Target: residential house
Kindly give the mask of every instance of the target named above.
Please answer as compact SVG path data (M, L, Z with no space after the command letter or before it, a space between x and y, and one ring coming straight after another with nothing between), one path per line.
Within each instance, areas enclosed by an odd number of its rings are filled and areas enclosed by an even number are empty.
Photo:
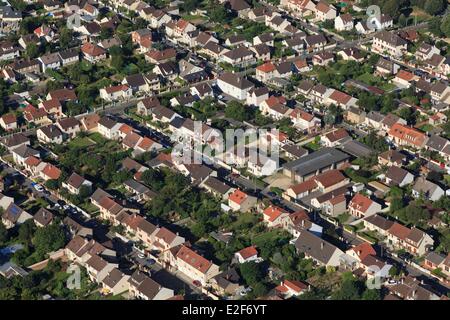
M17 225L19 225L23 223L28 220L34 218L30 214L12 202L4 211L1 216L1 220L4 226L8 229L10 229Z
M6 131L11 131L17 129L17 119L15 115L11 113L7 113L9 114L5 114L0 117L0 126Z
M342 144L347 141L351 140L351 137L345 129L341 128L328 133L324 136L321 137L321 143L328 147L335 147Z
M396 58L400 58L404 53L407 49L407 42L396 34L392 32L383 31L373 36L372 46L372 50L377 53L382 54L386 54Z
M37 129L36 134L39 142L46 144L51 144L49 143L58 144L62 144L64 139L63 133L61 131L58 127L52 124L47 126Z
M353 17L349 14L341 14L334 19L334 28L338 31L351 31L353 28Z
M60 119L56 122L56 126L70 139L71 139L75 138L77 134L81 131L80 122L74 117L67 117L69 118L64 118Z
M446 194L445 193L443 189L439 186L423 177L418 177L414 183L413 187L412 188L412 195L417 198L421 196L424 196L426 200L427 199L432 201L436 201Z
M176 268L191 279L195 280L200 282L203 286L207 284L212 278L220 273L219 267L203 257L188 247L182 245L180 249L176 254Z
M62 186L68 190L71 194L75 194L77 195L79 194L82 187L83 187L90 193L92 190L92 182L88 180L80 175L74 172L73 172L69 178L64 182L63 181Z
M257 198L249 195L238 189L235 190L235 191L228 196L228 206L234 211L247 212L255 206L257 202Z
M107 54L106 50L99 46L98 45L87 42L81 46L81 51L83 55L84 58L88 61L92 63L95 63L102 60L106 59L107 55Z
M316 263L320 265L336 267L340 266L340 256L344 254L344 252L332 244L324 240L310 232L306 230L302 230L297 238L294 243L297 253L303 253L305 256L305 258L312 259Z
M413 175L406 170L396 166L390 166L386 172L385 176L385 180L388 185L395 186L404 187L404 186L414 182L414 175Z
M254 87L254 84L245 78L233 73L223 73L218 77L217 82L218 87L225 93L239 100L245 100L249 91Z
M431 236L424 232L414 227L411 229L404 226L396 222L395 221L388 231L388 236L387 238L388 244L398 248L404 249L414 255L423 255L434 245L434 241Z
M256 248L256 246L250 246L240 250L234 254L234 257L237 261L240 264L248 262L258 262L261 260L258 256L258 252Z
M428 138L425 134L417 130L402 124L396 123L389 129L388 136L399 146L407 146L419 149L424 146Z

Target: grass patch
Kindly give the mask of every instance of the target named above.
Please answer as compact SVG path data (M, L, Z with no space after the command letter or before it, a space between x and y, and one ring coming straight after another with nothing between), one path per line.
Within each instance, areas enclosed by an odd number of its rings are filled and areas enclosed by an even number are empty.
M74 148L85 148L94 145L95 143L94 141L87 137L76 137L76 138L72 140L68 143L69 147Z
M87 202L79 205L79 207L88 213L93 213L99 210L98 209L93 203Z
M100 144L106 143L108 140L101 135L100 133L96 132L89 135L89 138L95 142L95 143Z
M345 212L341 214L336 217L337 221L341 224L343 224L347 222L350 217L350 214L347 212Z
M419 127L420 130L426 132L428 132L434 129L434 127L433 126L429 124L425 124L425 125Z
M370 243L374 244L378 242L379 239L374 235L372 231L365 231L363 232L359 232L358 235Z

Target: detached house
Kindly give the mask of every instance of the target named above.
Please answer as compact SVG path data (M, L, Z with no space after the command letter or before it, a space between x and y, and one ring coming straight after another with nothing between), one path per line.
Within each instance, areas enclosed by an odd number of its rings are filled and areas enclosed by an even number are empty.
M15 204L11 203L4 211L1 217L1 220L4 226L8 229L12 228L17 225L19 225L23 223L28 220L33 218L30 214L25 211Z
M391 186L396 185L400 187L403 187L413 182L414 180L414 176L406 170L405 170L400 167L394 166L390 166L387 171L385 177L386 183Z
M344 143L345 142L351 140L351 138L347 131L345 129L341 128L336 130L329 133L324 136L322 136L321 141L325 146L330 147L334 147Z
M249 66L256 63L256 59L252 51L243 47L239 47L237 48L229 51L223 54L219 59L220 60L233 66L239 67L241 68Z
M256 246L252 246L242 249L235 253L234 257L237 261L239 263L244 263L254 261L254 262L258 262L259 258L258 257L258 252L256 248Z
M349 204L348 208L350 214L358 218L362 218L367 217L381 211L382 208L380 204L379 204L367 197L363 195L358 193L352 199Z
M56 126L70 139L73 139L81 130L80 123L75 117L67 117L69 118L64 118L60 119L56 122Z
M336 18L336 8L332 5L329 4L324 1L320 0L317 4L315 8L315 13L317 20L322 21L331 20Z
M135 271L128 280L129 284L129 293L131 297L143 300L168 300L174 296L174 291L170 289L166 288L162 286L152 279L143 273L139 271Z
M92 189L92 182L91 182L80 175L74 172L73 172L71 176L66 181L62 183L62 186L67 189L70 193L75 194L79 194L80 191L83 186L89 190L90 192Z
M284 219L288 216L288 212L283 209L273 205L272 205L268 207L263 211L263 218L268 227L274 227L279 226L282 224Z
M97 282L100 283L113 269L118 267L118 265L107 262L106 260L99 256L95 254L94 254L87 260L85 264L86 270L91 281Z
M305 257L311 259L319 265L328 266L338 267L340 264L340 258L344 253L344 252L332 244L324 240L310 232L303 229L299 234L299 235L294 244L298 253L303 253Z
M417 178L412 188L412 192L413 196L417 198L422 195L427 199L431 200L432 201L436 201L446 194L445 193L444 191L441 187L436 184L432 182L427 180L423 177L418 177L420 178Z
M39 174L39 175L42 179L46 181L51 180L58 180L62 173L60 169L55 166L51 164L47 163L40 173Z
M11 113L7 114L4 114L4 115L0 117L0 125L5 131L9 131L17 129L17 119L15 115Z
M101 60L102 60L106 59L107 55L106 50L94 44L87 42L81 46L81 51L85 59L92 63L95 63Z
M63 134L60 129L56 126L54 124L39 128L36 133L39 142L46 144L52 143L57 144L62 144L63 140Z
M98 131L100 134L108 139L110 139L114 140L119 138L119 129L122 125L122 124L115 121L108 117L104 116L98 122Z
M257 202L257 198L249 195L238 189L235 190L235 191L228 196L228 206L234 211L246 212L253 208L256 204Z
M55 99L51 99L49 100L45 100L41 102L38 106L39 108L44 110L46 113L55 118L59 118L63 115L61 102L59 100Z
M133 92L131 88L127 85L121 84L122 85L112 86L105 88L100 89L100 97L106 101L115 101L123 99L127 99L131 97Z
M335 18L334 22L334 26L337 31L349 31L353 29L353 17L349 14L342 14Z
M217 82L218 87L225 93L239 100L245 100L249 91L254 87L254 84L245 78L233 73L223 73L218 77Z

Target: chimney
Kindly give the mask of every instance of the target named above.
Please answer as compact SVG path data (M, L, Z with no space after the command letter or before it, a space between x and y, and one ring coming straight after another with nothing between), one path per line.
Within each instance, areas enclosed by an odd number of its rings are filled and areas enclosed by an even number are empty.
M362 250L358 250L357 254L358 254L359 257L362 253Z
M302 220L302 227L304 227L304 220Z
M322 240L321 245L321 250L325 249L324 248L324 243Z

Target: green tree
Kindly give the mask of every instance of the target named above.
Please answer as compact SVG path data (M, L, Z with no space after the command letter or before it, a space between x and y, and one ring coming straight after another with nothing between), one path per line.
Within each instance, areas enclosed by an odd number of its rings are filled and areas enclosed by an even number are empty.
M446 37L450 37L450 15L445 15L442 19L442 21L440 25L439 29ZM437 22L441 21L440 18L437 18Z
M0 246L7 241L8 241L9 237L8 235L8 231L2 222L0 220Z
M373 289L366 289L362 295L361 299L364 300L381 300L381 294L379 290Z
M59 187L59 185L58 180L50 179L45 182L45 186L49 189L53 190L57 190Z
M230 101L225 109L225 115L226 117L240 121L246 121L250 119L250 115L249 111L242 103L235 101Z
M225 7L226 6L220 5L216 5L212 10L209 15L210 21L217 23L226 23L228 20L228 12Z
M263 279L263 273L261 268L261 264L260 264L253 262L245 262L247 263L240 264L239 270L243 279L246 283L248 285L252 286L252 287Z
M65 245L65 235L63 230L58 224L53 224L42 228L38 228L35 234L33 241L37 251L41 253L47 253L58 250Z
M398 0L388 0L383 4L381 12L388 13L395 19L398 18L399 14L400 14L399 9L400 9L399 2Z
M73 39L74 39L72 30L65 27L63 27L60 32L59 43L61 47L61 48L65 49L69 47Z
M363 289L361 283L358 281L354 279L345 279L341 284L340 288L335 292L333 293L332 297L336 300L359 300Z
M38 45L34 43L29 43L27 46L26 51L27 57L31 59L37 58L41 53L41 47Z
M393 277L399 275L399 271L397 267L394 264L389 270L389 276Z
M446 7L446 0L426 0L425 2L424 9L427 13L433 16L443 12Z
M403 208L404 206L404 202L402 198L395 198L393 199L392 200L389 209L390 213L393 213Z
M18 235L18 239L23 243L27 244L31 243L31 241L36 230L36 227L33 220L31 219L26 221L19 226Z
M91 188L87 187L89 186L83 185L80 188L79 193L79 197L82 199L86 199L91 193Z

